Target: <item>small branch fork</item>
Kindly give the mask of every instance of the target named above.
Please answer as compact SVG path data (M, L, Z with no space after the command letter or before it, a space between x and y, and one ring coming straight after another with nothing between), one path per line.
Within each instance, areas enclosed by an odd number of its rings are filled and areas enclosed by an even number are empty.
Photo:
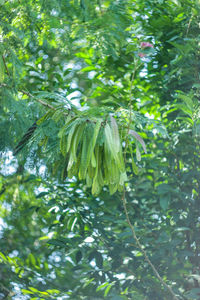
M33 98L38 102L44 106L45 106L53 110L56 110L55 107L54 107L51 105L47 103L40 99L35 98L33 95L28 92L27 92L23 90L20 91L20 92L25 95L30 96L28 97Z
M139 240L136 234L135 229L130 220L128 212L126 199L125 194L126 192L125 187L124 185L122 196L122 201L125 214L127 222L131 230L132 234L137 246L140 250L144 256L145 259L151 268L158 279L161 283L168 291L170 293L174 300L180 300L180 298L177 298L177 297L171 288L171 287L166 284L153 264L149 258L147 254ZM130 91L129 96L130 94L129 106L130 110L129 117L129 121L127 129L126 141L125 142L124 160L126 163L126 153L128 142L128 136L130 127L132 120L131 115L132 117L132 95L133 83L135 76L137 70L139 66L136 64L131 77L130 84Z
M48 103L47 103L40 99L36 98L30 93L24 90L20 90L19 92L20 92L25 95L26 95L31 98L35 100L44 106L48 107L49 109L56 110L56 108ZM2 83L0 84L0 88L2 87L6 87L10 89L12 89L11 87L4 83Z

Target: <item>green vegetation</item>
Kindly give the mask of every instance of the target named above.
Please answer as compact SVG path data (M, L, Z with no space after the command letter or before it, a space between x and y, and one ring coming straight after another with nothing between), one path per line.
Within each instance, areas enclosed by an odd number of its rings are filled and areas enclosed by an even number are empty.
M86 0L0 0L0 208L0 299L29 299L146 300L200 300L200 197L200 51L199 46L200 0L96 0L92 1Z

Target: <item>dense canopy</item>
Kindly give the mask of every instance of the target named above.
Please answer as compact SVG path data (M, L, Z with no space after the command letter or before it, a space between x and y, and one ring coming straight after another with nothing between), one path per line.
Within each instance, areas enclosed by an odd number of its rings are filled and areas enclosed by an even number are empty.
M44 0L0 0L0 215L0 299L53 299L164 300L200 300L200 107L200 0Z

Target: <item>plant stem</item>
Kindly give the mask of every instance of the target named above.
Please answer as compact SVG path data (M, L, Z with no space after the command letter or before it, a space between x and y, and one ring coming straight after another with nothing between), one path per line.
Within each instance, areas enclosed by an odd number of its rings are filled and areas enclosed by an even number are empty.
M127 222L131 230L132 234L133 237L136 243L136 244L144 256L147 262L152 269L154 273L163 286L167 289L172 296L174 300L179 300L171 288L171 287L166 284L151 261L148 256L143 246L140 242L136 234L135 229L130 220L127 207L125 195L125 187L124 185L122 197L123 206L126 217ZM132 95L133 83L135 76L136 71L138 67L137 64L136 64L133 72L130 84L129 101L129 110L130 108L129 115L129 121L127 129L127 133L125 141L124 161L126 162L126 154L128 143L128 136L132 119Z
M20 92L25 95L26 95L31 98L32 98L44 106L45 106L53 110L56 110L56 108L40 99L35 98L32 94L24 90L20 90L22 91L18 91ZM13 88L4 83L1 83L0 85L0 89L2 87L6 87L10 89L11 89Z
M56 110L56 108L40 99L36 99L36 101L49 108L53 110ZM30 98L34 98L35 100L35 97L31 94L30 93L23 90L21 90L21 94L22 93L25 95L29 96Z
M122 198L123 206L126 217L127 222L132 232L132 235L136 243L136 244L142 253L144 255L145 259L152 269L154 273L161 283L169 292L173 297L174 300L179 300L171 288L171 287L166 284L151 261L148 256L146 252L143 248L143 247L138 238L135 231L134 227L131 222L129 216L127 207L126 203L125 192L125 186L124 188Z
M128 136L130 128L130 127L132 120L132 95L133 83L135 78L135 74L139 65L135 64L135 67L132 74L131 75L130 85L129 96L129 122L128 124L126 137L125 142L124 158L125 164L126 162L126 154L128 143Z
M10 78L10 74L6 63L5 57L6 56L2 55L3 62L8 75Z

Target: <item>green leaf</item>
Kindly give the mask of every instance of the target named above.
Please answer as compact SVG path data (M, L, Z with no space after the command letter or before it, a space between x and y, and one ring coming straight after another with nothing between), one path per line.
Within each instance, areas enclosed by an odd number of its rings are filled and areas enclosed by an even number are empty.
M163 210L164 210L168 209L170 201L170 195L166 195L168 194L161 196L160 199L160 205Z
M112 284L109 284L109 287L108 285L104 293L104 297L108 297L107 296L114 283L110 283Z
M38 289L31 287L28 288L33 292L36 293L40 292L38 290Z
M39 193L36 197L36 199L41 198L49 194L49 192L43 192Z
M200 294L200 288L195 288L191 289L191 290L186 292L185 294L188 298L189 299L197 300Z
M50 294L58 294L61 292L57 289L47 289L46 292Z
M32 253L31 252L28 256L28 259L31 265L34 266L36 265L36 260Z
M46 114L44 114L39 120L38 119L36 123L37 125L41 125L41 124L52 116L54 112L51 108L50 110L48 110Z
M34 294L34 292L29 290L23 289L21 289L22 293L25 294Z
M136 143L136 155L137 161L141 161L141 154L138 146Z
M86 67L82 69L81 68L81 72L85 72L94 71L98 69L94 66L89 66L87 67Z
M109 285L109 282L106 282L102 284L95 290L98 291L105 288L105 287Z
M57 246L62 247L66 247L66 243L65 243L62 241L58 239L52 239L47 242L48 244Z
M169 184L163 183L157 186L157 191L159 195L168 194L171 190L171 186Z
M1 84L4 80L5 74L5 68L3 59L1 53L0 55L0 82Z
M115 147L117 154L120 150L121 143L119 135L118 126L115 119L111 116L110 115L111 123L111 129L112 133L113 145L114 143L113 147Z
M0 253L0 257L4 260L2 261L7 262L7 259L5 255L1 252Z
M89 165L90 161L92 158L92 154L94 150L97 140L99 133L99 131L101 127L102 119L98 119L96 122L94 129L92 138L89 143L88 151L87 152L87 156L85 164L86 164L85 167L87 169Z
M82 257L82 253L79 249L76 254L76 263L79 263L81 261Z
M137 174L138 176L138 168L134 161L133 155L133 151L130 142L129 145L129 150L131 155L131 159L132 169L136 176Z
M95 254L95 258L97 266L101 269L103 266L103 261L102 254L100 252L96 251Z

